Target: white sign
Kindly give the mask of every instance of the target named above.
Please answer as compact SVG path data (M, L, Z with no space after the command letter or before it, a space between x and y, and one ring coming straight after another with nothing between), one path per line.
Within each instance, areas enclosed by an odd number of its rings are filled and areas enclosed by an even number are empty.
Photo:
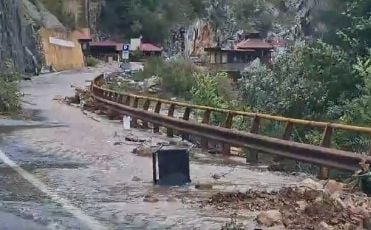
M127 51L123 51L122 56L122 58L126 60L129 59L129 52Z
M129 116L124 115L123 118L123 126L124 130L129 130L131 127L131 122L130 124L131 120L131 117Z
M124 53L125 51L129 52L130 46L130 44L124 44L123 49Z
M71 47L69 48L75 47L75 43L71 41L61 39L53 37L49 37L49 42L52 44L64 47Z

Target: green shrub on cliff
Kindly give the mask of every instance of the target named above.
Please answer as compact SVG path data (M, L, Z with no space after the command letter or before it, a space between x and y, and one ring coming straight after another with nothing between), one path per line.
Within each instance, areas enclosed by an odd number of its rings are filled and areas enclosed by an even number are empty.
M21 77L15 70L14 72L13 64L8 61L3 65L7 68L6 69L0 73L0 113L6 114L10 114L15 113L19 110L20 106L20 95L18 85L18 80L22 78Z

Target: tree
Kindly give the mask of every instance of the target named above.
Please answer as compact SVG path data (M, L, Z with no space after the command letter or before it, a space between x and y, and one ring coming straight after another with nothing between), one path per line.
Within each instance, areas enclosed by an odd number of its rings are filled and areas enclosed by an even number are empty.
M346 43L348 50L354 52L359 55L367 55L368 50L371 46L371 1L367 0L348 0L347 10L344 13L348 20L349 21L348 26L344 27L339 33Z
M262 65L245 73L243 78L240 82L240 90L244 101L250 106L258 111L291 117L321 120L335 120L342 116L343 112L341 108L348 100L352 100L360 95L359 87L362 83L361 79L352 73L352 68L351 61L346 53L336 49L331 46L321 42L298 44L290 48L287 53L278 58L271 68Z

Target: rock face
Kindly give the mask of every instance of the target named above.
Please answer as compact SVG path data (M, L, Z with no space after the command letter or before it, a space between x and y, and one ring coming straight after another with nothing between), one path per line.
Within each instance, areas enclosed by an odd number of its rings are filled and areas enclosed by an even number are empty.
M13 65L17 71L22 72L35 73L35 69L40 66L40 55L38 54L37 41L37 37L35 34L33 26L26 21L23 10L22 0L0 0L0 71L3 71L8 68L9 64Z
M188 55L195 56L200 56L204 54L205 54L204 48L212 47L216 46L215 37L215 35L212 29L210 24L202 20L198 20L192 25L188 28L187 33L185 44L186 44L186 51Z

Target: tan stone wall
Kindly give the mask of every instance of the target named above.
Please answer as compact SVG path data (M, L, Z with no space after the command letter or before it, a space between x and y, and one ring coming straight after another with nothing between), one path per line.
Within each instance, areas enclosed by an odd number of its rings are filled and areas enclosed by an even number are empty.
M51 66L57 71L67 70L74 69L79 69L84 67L84 59L81 47L77 40L73 35L72 32L64 31L60 31L48 29L41 29L40 32L41 41L42 45L42 49L44 57L44 65L48 67ZM72 42L74 45L74 47L67 47L50 43L50 37L64 40Z

